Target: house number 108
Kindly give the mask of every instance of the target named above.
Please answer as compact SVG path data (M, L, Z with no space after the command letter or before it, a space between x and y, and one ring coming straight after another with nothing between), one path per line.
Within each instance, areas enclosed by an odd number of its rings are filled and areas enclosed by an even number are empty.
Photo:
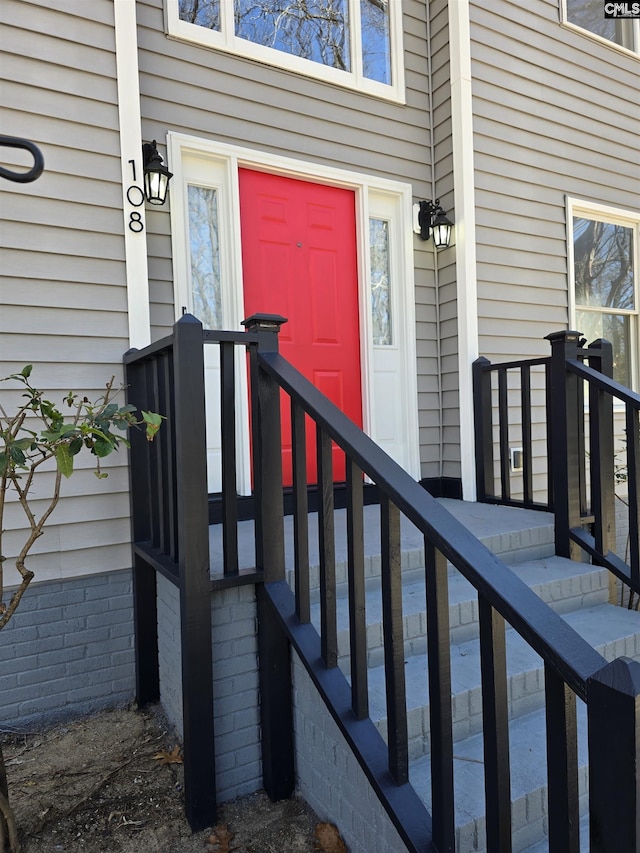
M141 207L144 203L144 192L138 185L134 183L127 188L126 195L127 199L130 205L136 208ZM144 225L140 211L134 210L130 212L128 226L131 231L135 233L141 233L144 229ZM134 182L136 181L135 160L128 160L132 167L133 178Z

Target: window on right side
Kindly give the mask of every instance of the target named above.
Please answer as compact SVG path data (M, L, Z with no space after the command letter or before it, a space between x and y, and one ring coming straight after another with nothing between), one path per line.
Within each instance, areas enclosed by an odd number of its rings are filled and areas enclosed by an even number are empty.
M639 343L638 310L640 287L638 266L636 262L640 232L640 216L636 221L622 217L609 217L595 211L574 206L571 213L572 245L573 314L571 327L583 333L589 343L600 338L610 341L613 347L614 365L614 379L628 387L638 388L638 355Z
M605 18L604 13L605 3L601 0L562 0L563 21L580 28L599 38L613 43L634 52L640 52L640 21L629 18ZM612 7L620 5L611 3Z

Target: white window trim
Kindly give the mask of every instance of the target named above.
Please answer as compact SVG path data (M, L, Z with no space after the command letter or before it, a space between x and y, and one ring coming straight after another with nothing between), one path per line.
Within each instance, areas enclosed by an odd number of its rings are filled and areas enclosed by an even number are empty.
M216 31L181 20L179 14L178 0L165 0L166 6L165 23L167 36L229 53L383 99L405 104L405 94L402 7L400 0L389 4L391 67L392 84L388 85L364 77L362 70L360 29L353 24L358 19L354 14L359 0L348 0L350 13L350 46L353 71L344 71L236 37L233 31L233 18L231 2L221 1L221 31Z
M640 21L631 19L633 27L635 47L631 49L610 40L569 20L567 6L567 0L560 0L560 21L562 26L581 35L591 39L604 46L640 60Z
M218 165L222 181L210 183L219 190L220 244L223 291L223 317L227 329L240 329L240 322L244 317L241 243L235 236L241 234L238 168L253 168L298 179L350 189L355 192L359 290L363 423L364 431L376 440L373 427L372 332L370 288L369 226L370 206L377 216L381 210L393 221L395 234L399 237L393 255L392 277L396 285L393 306L396 313L396 334L404 346L403 368L405 381L406 443L408 454L404 467L416 479L420 478L416 341L415 336L415 292L413 263L412 190L410 185L355 172L306 162L192 136L170 132L167 138L168 165L173 173L171 210L172 254L174 262L175 304L176 320L181 316L183 306L189 307L191 298L188 292L189 263L188 250L188 226L185 203L187 180L183 166L184 158L201 157Z
M575 273L573 227L573 217L582 217L622 225L634 230L634 255L635 309L612 309L611 313L632 317L630 332L631 388L637 390L640 386L640 216L640 211L636 212L584 200L566 197L567 221L567 246L569 287L568 291L569 327L577 331L582 331L576 328L576 309L602 311L583 306L577 306L575 299Z

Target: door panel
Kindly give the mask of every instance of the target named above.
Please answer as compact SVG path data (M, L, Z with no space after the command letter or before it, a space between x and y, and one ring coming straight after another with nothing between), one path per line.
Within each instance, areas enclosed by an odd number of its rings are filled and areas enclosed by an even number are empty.
M281 353L315 384L360 427L362 422L358 288L355 222L355 196L353 191L240 168L239 175L245 315L260 313L283 314L288 320L279 335ZM291 440L288 398L282 405L283 441L283 475L285 485L291 485ZM315 435L307 431L307 465L309 483L316 483ZM344 455L334 447L334 480L345 480Z

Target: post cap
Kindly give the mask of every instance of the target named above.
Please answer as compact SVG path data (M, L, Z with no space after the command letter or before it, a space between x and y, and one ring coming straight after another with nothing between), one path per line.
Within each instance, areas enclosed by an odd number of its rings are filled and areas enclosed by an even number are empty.
M553 343L563 340L568 343L578 343L582 336L582 332L571 330L561 330L556 332L553 332L545 336L545 339Z
M278 333L282 324L288 322L287 318L277 314L256 313L241 321L241 325L245 326L246 331L251 332L266 331Z

